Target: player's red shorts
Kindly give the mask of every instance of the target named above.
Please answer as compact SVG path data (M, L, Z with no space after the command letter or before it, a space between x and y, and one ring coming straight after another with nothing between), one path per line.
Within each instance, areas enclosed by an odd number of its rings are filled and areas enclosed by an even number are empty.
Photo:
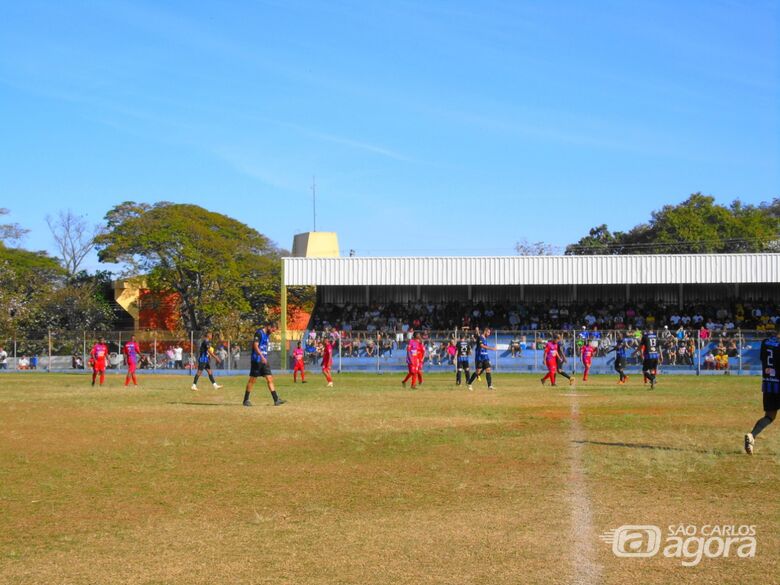
M95 360L93 366L93 370L97 372L105 372L106 368L106 361L104 360Z
M592 360L590 359L585 359L587 360L583 360L583 364L588 367L590 367L592 363Z
M549 360L547 361L546 362L546 366L549 372L552 373L556 373L558 368L557 367L557 360Z
M419 370L419 366L418 362L414 361L416 362L407 362L408 372L411 374L416 374Z
M128 365L127 363L128 369L128 373L133 373L136 371L137 365L136 361L130 360L128 360Z
M304 364L301 362L296 361L294 364L294 366L293 370L296 371L304 371Z
M332 365L332 361L328 361L330 362L323 362L322 365L322 370L330 370Z

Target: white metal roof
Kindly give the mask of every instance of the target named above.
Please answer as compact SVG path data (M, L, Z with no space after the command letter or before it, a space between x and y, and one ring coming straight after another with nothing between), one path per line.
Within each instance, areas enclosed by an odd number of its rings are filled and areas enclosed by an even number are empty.
M780 254L704 254L696 255L559 256L461 257L404 257L284 258L284 279L287 286L400 285L404 286L427 285L544 285L643 284L780 283Z

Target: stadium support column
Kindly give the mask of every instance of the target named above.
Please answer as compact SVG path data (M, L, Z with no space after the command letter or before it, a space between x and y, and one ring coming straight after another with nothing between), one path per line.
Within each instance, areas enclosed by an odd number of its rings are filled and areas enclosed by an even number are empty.
M683 284L681 283L680 282L678 293L679 299L678 304L679 302L679 308L682 309L684 304Z
M288 365L287 358L287 290L285 278L285 273L284 260L282 260L281 277L281 284L280 303L281 307L280 316L280 332L281 336L280 343L280 370L286 370Z

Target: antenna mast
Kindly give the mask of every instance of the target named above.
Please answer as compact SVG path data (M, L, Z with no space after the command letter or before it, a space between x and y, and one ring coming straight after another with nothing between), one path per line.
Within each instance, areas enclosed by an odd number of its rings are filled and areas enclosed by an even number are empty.
M316 180L315 176L312 176L312 183L311 187L312 195L313 220L313 231L316 232Z

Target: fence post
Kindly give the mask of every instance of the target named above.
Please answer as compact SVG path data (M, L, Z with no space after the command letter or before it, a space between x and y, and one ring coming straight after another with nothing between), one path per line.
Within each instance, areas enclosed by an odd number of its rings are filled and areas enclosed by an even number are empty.
M52 337L51 330L49 330L48 333L48 355L47 372L51 372L52 352Z
M378 374L380 371L379 348L379 345L378 336L376 336L374 350L375 348L376 362L376 370Z
M340 341L338 345L338 373L340 374L342 371L342 343L340 338ZM351 337L351 330L349 333Z
M697 376L701 376L701 357L703 344L703 340L700 333L699 333L697 337L698 354L697 363Z
M13 350L14 366L14 370L18 371L18 367L17 346L17 341L15 337L14 336Z
M154 353L153 372L156 373L157 365L158 354L157 347L157 332L156 329L153 333Z
M226 360L227 358L227 371L230 372L232 368L231 367L232 356L230 339L228 337L227 344L227 350L228 354ZM285 370L285 365L283 356L285 355L285 348L281 346L281 359L282 363L280 366L280 370Z
M497 329L494 333L495 360L496 366L495 368L498 373L499 370L499 361L498 340L498 333Z
M740 328L738 336L739 341L738 356L738 375L742 375L743 371L743 343L744 337Z
M188 362L188 366L189 374L192 375L193 358L194 344L194 331L190 330L190 349Z
M86 342L86 332L87 331L83 330L83 337L82 358L82 365L86 368L87 361Z
M537 338L538 334L537 330L534 330L533 350L534 354L534 373L538 373L538 353L537 349L538 345Z
M119 373L120 366L124 366L124 355L122 352L122 333L120 330L118 333L118 358L119 360L117 368L117 373Z

